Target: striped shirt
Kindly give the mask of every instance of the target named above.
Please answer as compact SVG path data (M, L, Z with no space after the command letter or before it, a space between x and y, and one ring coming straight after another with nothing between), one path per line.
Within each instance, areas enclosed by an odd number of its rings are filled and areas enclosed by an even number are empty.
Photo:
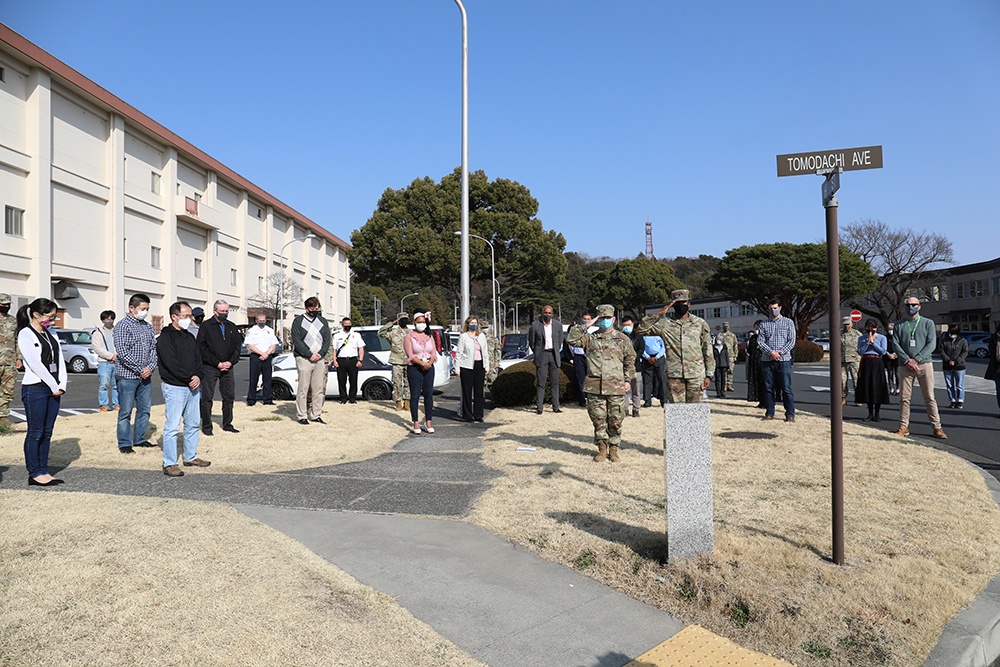
M115 364L115 377L122 379L141 379L141 373L146 367L154 371L158 364L156 349L156 341L152 327L149 323L135 319L132 315L127 315L118 322L114 328L113 335L114 346L117 351L117 358Z
M796 340L795 326L792 320L780 315L776 320L766 319L760 324L758 338L759 347L764 361L770 361L771 351L780 351L779 361L791 361L791 352Z

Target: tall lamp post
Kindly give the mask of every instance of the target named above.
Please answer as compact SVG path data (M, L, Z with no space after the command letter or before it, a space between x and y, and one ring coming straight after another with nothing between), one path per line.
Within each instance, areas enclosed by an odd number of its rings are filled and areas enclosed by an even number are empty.
M416 296L420 293L418 292L414 292L403 297L400 302L400 312L406 312L404 311L403 302L404 302L406 298L408 298L412 296Z
M285 292L285 250L290 245L298 241L309 240L317 237L311 231L304 236L299 238L295 238L285 243L281 250L280 255L282 264L281 281L279 285L279 305L280 317L279 326L283 334L283 327L285 316L284 302Z
M484 237L474 234L468 233L466 229L467 236L476 238L483 241L489 245L491 252L491 260L492 282L493 293L492 302L492 321L495 323L497 319L497 282L495 276L495 249L493 243ZM456 230L455 235L460 236L464 233Z
M461 176L461 292L462 299L461 308L461 317L462 321L469 317L470 311L470 271L469 248L469 185L468 162L468 25L467 14L462 0L454 0L461 13L462 23L462 106L461 151L462 155Z
M515 302L515 314L513 330L518 330L519 324L519 306L521 302Z

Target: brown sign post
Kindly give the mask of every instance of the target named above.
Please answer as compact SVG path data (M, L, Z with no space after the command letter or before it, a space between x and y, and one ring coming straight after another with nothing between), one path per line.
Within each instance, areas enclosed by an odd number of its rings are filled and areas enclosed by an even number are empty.
M839 316L841 298L840 291L838 209L838 201L835 194L839 188L840 173L845 171L882 168L882 146L865 147L780 155L776 156L778 177L810 174L826 176L822 188L822 200L825 212L827 244L829 292L830 368L831 432L831 457L833 516L833 562L838 565L844 565L844 476L842 423L843 417L841 351Z

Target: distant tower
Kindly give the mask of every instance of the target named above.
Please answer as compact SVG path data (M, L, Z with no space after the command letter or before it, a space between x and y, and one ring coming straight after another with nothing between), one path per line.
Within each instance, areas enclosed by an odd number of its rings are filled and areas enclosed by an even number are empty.
M653 248L652 229L652 222L648 221L645 223L646 245L645 256L651 261L655 260Z

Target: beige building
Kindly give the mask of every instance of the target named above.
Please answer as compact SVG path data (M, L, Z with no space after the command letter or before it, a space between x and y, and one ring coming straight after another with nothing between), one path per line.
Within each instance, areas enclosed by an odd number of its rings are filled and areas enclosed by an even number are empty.
M194 305L210 305L215 299L229 300L237 322L245 322L249 298L268 290L268 276L282 271L301 285L305 294L319 296L326 315L336 320L350 312L348 244L0 23L0 202L4 207L4 229L0 241L0 292L9 292L18 306L40 295L58 301L64 328L96 326L101 310L112 309L121 316L131 293L148 293L155 325L171 302L182 298ZM288 303L286 323L303 305Z

